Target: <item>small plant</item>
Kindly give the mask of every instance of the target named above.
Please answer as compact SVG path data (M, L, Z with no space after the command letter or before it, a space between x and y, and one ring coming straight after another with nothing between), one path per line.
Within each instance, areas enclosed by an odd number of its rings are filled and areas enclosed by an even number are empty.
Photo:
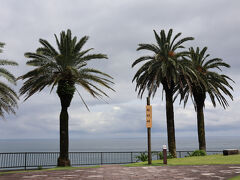
M169 159L176 158L169 152L167 156L167 159Z
M38 166L38 170L42 170L42 166Z
M173 154L169 153L167 155L167 159L171 159L175 157L171 155ZM163 152L159 152L158 155L160 159L163 159Z
M148 160L148 156L149 155L145 154L145 152L142 153L138 156L136 156L137 162L142 161L143 162Z
M163 159L163 152L159 152L158 155L160 160Z
M195 156L206 156L207 155L205 151L203 150L195 150L194 152L190 153L188 153L189 158L190 157Z

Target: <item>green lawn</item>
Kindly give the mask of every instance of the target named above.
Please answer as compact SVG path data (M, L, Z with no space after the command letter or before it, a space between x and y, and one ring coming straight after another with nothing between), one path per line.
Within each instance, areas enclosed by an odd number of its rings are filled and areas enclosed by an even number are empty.
M238 155L226 156L220 155L216 155L200 156L190 157L180 158L168 159L168 165L201 165L226 164L240 164L240 154ZM123 165L128 167L135 166L148 166L148 162L147 161L145 162L134 163L125 165ZM161 166L163 165L163 161L161 160L154 160L156 161L152 161L152 166Z

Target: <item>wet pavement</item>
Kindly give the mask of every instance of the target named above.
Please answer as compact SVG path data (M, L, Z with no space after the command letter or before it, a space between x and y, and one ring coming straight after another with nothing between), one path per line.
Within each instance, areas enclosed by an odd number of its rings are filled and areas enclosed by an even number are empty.
M89 168L70 170L63 171L59 170L51 171L38 171L0 175L0 180L22 180L26 179L30 180L59 180L63 179L80 180L200 180L198 179L207 180L222 180L239 175L240 175L240 165L212 165L190 166L160 166L138 167L126 167L118 165L105 165L98 168Z

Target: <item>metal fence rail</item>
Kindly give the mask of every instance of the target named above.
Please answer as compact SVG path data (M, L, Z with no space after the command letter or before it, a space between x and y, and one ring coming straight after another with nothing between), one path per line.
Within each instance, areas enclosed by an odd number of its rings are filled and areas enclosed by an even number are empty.
M0 153L0 169L14 168L17 169L38 168L40 167L57 166L57 160L59 156L59 152L19 152L15 153ZM69 152L69 157L72 166L90 165L113 164L118 164L133 163L137 161L136 155L137 157L142 153L148 153L146 152ZM177 151L177 157L181 158L190 155L188 154L194 151ZM155 160L160 159L159 155L160 151L152 151L152 159ZM222 151L207 151L207 154L218 154L222 153Z

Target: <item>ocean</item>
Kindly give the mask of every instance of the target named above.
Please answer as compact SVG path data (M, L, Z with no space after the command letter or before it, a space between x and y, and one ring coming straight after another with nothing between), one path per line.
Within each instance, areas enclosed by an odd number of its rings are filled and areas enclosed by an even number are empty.
M72 152L118 152L141 151L147 151L147 138L107 138L103 139L99 138L94 139L92 138L90 139L70 139L69 144L69 151ZM0 152L59 152L59 139L0 139ZM207 151L221 151L224 149L240 149L240 137L206 137L207 145ZM177 151L189 151L198 149L198 142L197 137L177 137L176 140ZM156 137L152 137L152 151L158 151L162 150L162 145L167 144L167 138L165 137L160 138Z

